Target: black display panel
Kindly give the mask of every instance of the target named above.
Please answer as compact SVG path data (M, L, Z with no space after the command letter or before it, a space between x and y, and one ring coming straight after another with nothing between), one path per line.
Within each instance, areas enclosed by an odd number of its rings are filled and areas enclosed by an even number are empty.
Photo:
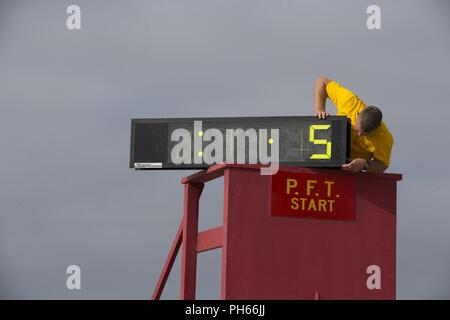
M169 118L147 119L132 119L131 126L131 145L130 168L141 169L189 169L206 168L212 164L224 162L241 163L265 163L276 162L307 167L339 167L346 162L349 152L349 135L350 123L346 116L330 116L325 119L319 119L313 116L284 116L282 117L235 117L213 118Z

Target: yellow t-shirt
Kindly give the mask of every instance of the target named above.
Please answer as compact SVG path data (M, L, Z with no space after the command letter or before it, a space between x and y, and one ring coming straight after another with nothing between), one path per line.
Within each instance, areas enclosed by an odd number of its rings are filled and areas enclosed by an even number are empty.
M358 114L366 105L359 97L349 90L339 85L340 84L333 80L328 83L326 87L327 94L337 108L337 115L345 115L351 119L350 152L351 159L362 158L370 160L372 157L389 167L392 148L394 142L393 137L383 121L379 127L368 133L360 137L354 128Z

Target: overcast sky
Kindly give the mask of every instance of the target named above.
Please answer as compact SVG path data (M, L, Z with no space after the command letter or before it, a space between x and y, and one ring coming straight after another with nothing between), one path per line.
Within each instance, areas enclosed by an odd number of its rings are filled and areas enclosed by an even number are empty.
M62 298L66 299L119 298L146 299L150 297L181 219L183 190L179 179L195 171L134 172L128 168L131 118L220 116L312 115L312 83L319 74L335 79L351 89L368 104L378 105L396 141L389 172L403 173L403 179L398 186L398 298L450 298L450 175L447 161L450 156L448 137L450 53L450 1L365 1L225 0L45 1L0 0L0 298ZM198 298L220 298L220 251L216 250L199 256ZM200 212L200 229L220 225L222 212L222 180L206 185ZM71 4L80 5L82 12L82 30L69 31L66 27L66 7ZM82 289L69 291L65 286L67 265L78 264L82 271ZM382 30L369 31L366 26L366 9L371 3L381 6ZM179 298L179 261L178 259L163 298ZM334 113L334 106L328 102L328 109Z

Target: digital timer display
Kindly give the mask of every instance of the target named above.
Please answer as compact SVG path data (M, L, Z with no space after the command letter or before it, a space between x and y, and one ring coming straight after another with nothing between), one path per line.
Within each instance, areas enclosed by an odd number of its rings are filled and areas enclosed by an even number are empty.
M170 118L148 119L132 119L131 128L131 145L130 168L141 169L188 169L205 168L213 164L225 162L238 163L261 163L274 162L309 167L339 167L346 162L348 155L349 122L345 116L330 116L326 119L321 119L311 116L285 116L283 117L235 117L213 118Z

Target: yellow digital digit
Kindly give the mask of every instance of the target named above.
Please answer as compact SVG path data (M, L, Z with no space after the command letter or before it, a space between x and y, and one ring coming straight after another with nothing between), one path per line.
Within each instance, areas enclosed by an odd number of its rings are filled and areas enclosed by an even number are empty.
M332 125L310 125L310 137L309 141L317 145L317 144L322 145L326 145L326 153L319 154L317 153L311 155L309 159L331 159L331 150L332 142L329 141L325 139L315 139L314 136L315 130L325 130L329 129Z

